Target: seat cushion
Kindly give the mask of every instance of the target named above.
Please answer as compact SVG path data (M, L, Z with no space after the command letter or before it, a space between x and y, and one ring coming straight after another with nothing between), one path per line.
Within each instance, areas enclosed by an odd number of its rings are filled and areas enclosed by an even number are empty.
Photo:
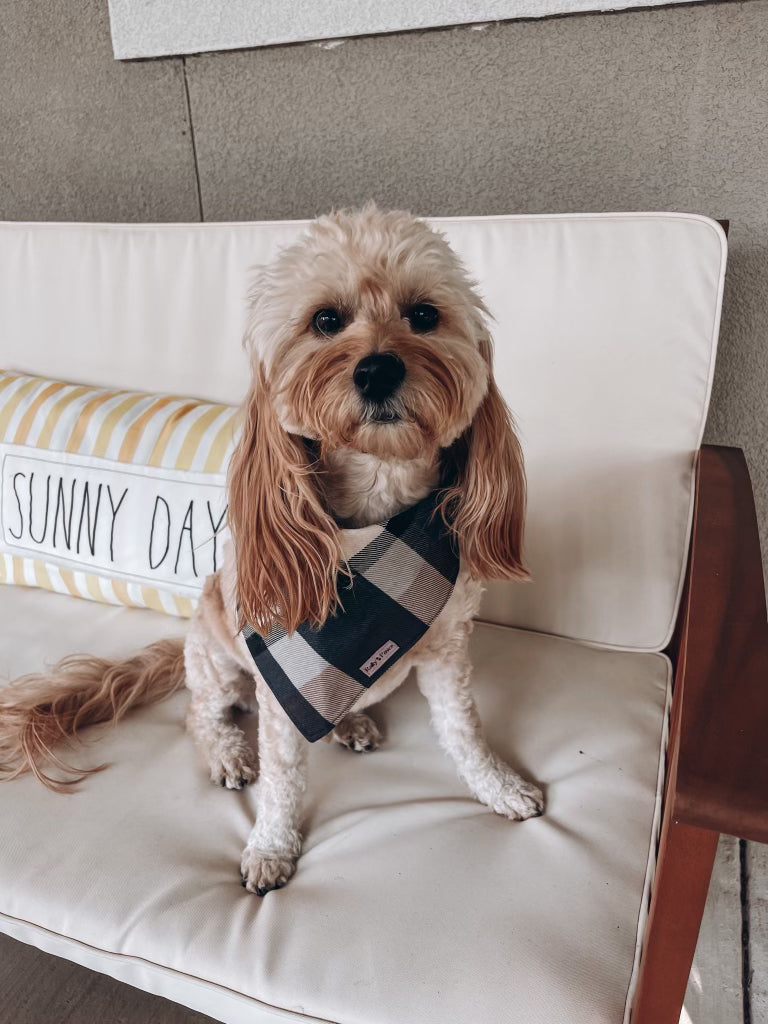
M311 1020L355 1024L503 1021L507 1024L621 1024L630 991L655 844L669 687L669 663L663 655L613 651L504 627L477 625L472 642L476 694L491 743L515 766L545 787L546 815L520 824L501 819L472 800L432 736L426 705L411 679L374 713L387 730L388 743L376 754L356 755L335 745L316 744L311 753L304 850L297 874L287 887L259 899L241 888L238 866L253 814L253 791L231 792L211 786L183 727L186 693L129 715L119 726L92 727L75 763L112 765L69 796L50 793L30 777L0 784L0 928L12 936L234 1024ZM152 612L98 605L42 591L0 587L0 674L14 676L74 650L120 654L184 628L181 622Z

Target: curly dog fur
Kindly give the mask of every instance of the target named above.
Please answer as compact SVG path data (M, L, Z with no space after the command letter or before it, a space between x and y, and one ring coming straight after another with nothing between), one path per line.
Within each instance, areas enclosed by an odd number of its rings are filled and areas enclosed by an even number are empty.
M131 659L114 662L80 656L67 660L47 675L24 678L0 693L0 771L11 777L30 769L51 788L63 788L83 778L53 750L59 741L90 722L116 719L137 704L162 699L184 682L192 693L186 722L213 782L234 790L257 780L256 757L232 715L235 706L259 711L259 758L255 821L241 860L243 886L261 895L288 882L301 851L302 796L306 787L307 745L260 677L239 630L246 621L263 634L278 623L290 631L306 620L322 625L338 604L337 580L345 565L345 527L363 527L390 517L439 488L442 516L458 538L462 569L450 600L421 641L363 695L332 736L355 752L376 749L383 737L365 709L392 693L414 667L439 740L473 795L495 812L517 821L542 813L543 797L488 748L471 693L468 641L485 578L525 579L522 557L525 485L522 455L510 415L493 379L489 315L459 260L442 236L407 213L382 211L370 204L359 212L337 212L316 220L302 239L253 276L245 341L251 364L251 380L243 411L243 431L230 465L228 523L231 533L221 569L207 580L185 641L157 644Z

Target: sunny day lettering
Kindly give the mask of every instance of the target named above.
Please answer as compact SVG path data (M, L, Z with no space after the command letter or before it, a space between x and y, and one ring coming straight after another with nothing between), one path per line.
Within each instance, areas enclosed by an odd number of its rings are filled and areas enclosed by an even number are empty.
M126 468L106 460L95 464L75 455L33 451L16 446L0 445L2 542L7 551L59 560L75 567L108 569L129 578L170 581L197 589L204 578L220 567L220 539L226 528L226 504L223 475L211 482L209 477L148 467Z
M7 530L13 539L23 541L27 539L36 545L44 544L50 528L52 535L51 544L54 550L64 550L80 554L84 525L87 544L92 556L96 556L97 533L103 485L98 485L94 503L92 507L91 485L74 477L66 483L60 476L55 482L53 490L56 498L52 501L51 474L46 475L44 486L39 473L18 471L13 474L12 487L16 499L18 520L15 528L10 523ZM109 515L108 532L102 531L103 542L108 545L110 561L114 562L114 544L115 522L128 490L126 487L118 499L113 493L111 486L106 484L110 510L105 516ZM77 532L73 536L73 520L77 511Z

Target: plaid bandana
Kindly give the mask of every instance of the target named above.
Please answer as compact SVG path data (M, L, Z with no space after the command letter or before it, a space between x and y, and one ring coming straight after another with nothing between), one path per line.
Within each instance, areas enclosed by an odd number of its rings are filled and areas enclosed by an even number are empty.
M365 528L341 531L342 543L352 578L339 574L340 608L319 630L304 623L292 634L277 626L264 638L247 625L242 633L257 668L293 723L311 743L329 733L361 695L418 642L441 611L451 595L459 570L459 552L439 513L435 514L437 491L384 523Z

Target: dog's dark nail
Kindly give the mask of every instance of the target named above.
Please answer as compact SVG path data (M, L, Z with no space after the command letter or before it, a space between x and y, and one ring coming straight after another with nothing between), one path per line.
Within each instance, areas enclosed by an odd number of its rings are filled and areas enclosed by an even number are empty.
M244 875L243 877L242 875L241 882L242 887L247 887L247 880Z
M220 785L222 788L226 788L226 779L224 778L223 777L220 781Z
M256 893L259 897L263 897L270 891L268 887L259 887L256 889Z
M243 788L248 785L249 781L247 777L241 777L239 780L239 788Z
M364 746L364 750L367 751L373 751L375 746L371 743L369 743Z

